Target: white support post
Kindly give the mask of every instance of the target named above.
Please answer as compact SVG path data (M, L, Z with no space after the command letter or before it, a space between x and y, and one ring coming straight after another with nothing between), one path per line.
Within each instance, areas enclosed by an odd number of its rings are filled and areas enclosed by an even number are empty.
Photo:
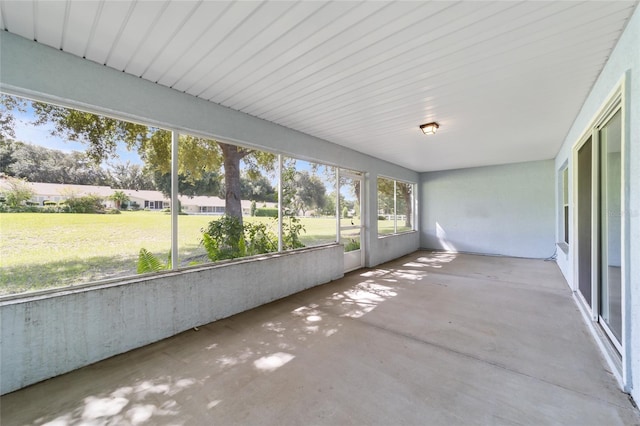
M394 207L393 211L394 215L394 234L397 234L397 182L398 181L394 180L393 191L394 189Z
M283 182L282 178L283 168L283 159L281 154L278 154L278 232L278 252L281 252L283 249L282 238L283 208L282 200L283 196Z
M340 232L341 224L340 226L341 221L340 206L340 174L339 169L340 168L336 167L336 203L335 201L336 207L336 242L340 244L340 236L341 238Z
M175 269L179 266L178 251L178 217L180 208L178 196L178 149L179 133L176 131L172 131L171 148L171 268Z

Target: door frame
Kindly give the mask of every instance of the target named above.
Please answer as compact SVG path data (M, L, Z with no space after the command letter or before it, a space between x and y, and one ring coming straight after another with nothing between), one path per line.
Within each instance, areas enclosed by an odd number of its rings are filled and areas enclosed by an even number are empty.
M366 247L365 238L366 222L365 193L364 189L365 179L364 173L349 171L344 169L336 168L337 186L337 237L338 243L342 243L341 239L342 231L359 229L360 235L360 249L344 253L345 260L344 273L365 267L365 257ZM341 188L340 180L344 177L360 181L360 199L358 200L360 212L359 211L360 225L342 226L340 214L341 214L340 198L339 196ZM353 258L357 257L356 251L359 252L359 263L356 265Z
M590 327L609 364L624 390L628 392L631 381L629 364L630 360L629 330L630 307L627 299L629 281L628 277L629 215L625 213L628 209L629 196L626 182L629 168L628 161L628 100L625 74L611 91L602 105L595 113L571 150L570 174L572 181L570 185L571 197L571 237L572 277L571 288L595 327ZM621 226L621 293L622 337L618 345L612 334L600 317L600 299L599 294L601 282L600 251L601 232L600 191L600 155L601 145L599 131L619 109L621 113L621 206L622 215ZM591 288L592 302L588 304L579 290L578 225L578 213L577 209L578 187L577 152L590 137L592 138L592 165L591 236L592 240L591 251ZM617 363L610 356L614 351L618 356Z

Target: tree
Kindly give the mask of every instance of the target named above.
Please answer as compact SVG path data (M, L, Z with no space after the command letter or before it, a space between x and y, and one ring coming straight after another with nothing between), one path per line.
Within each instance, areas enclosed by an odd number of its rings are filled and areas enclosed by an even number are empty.
M113 188L139 190L156 190L153 174L144 169L141 165L133 164L129 161L125 163L113 163L109 164L109 172L108 170L109 179Z
M113 201L114 201L116 205L116 209L120 210L121 205L127 202L131 199L122 191L116 191L108 198Z
M405 226L411 229L412 225L412 189L413 185L406 183L398 182L397 185L398 194L401 198L404 204L404 208L406 209Z
M32 198L35 194L29 183L22 179L8 177L7 182L9 186L9 189L5 191L5 199L9 207L16 208L20 206L24 203Z
M178 190L179 194L191 197L204 195L209 196L218 196L221 190L220 177L216 172L206 172L201 178L196 180L190 179L188 175L182 174L178 174ZM166 196L170 198L171 192L171 173L163 173L156 171L153 179L155 183L155 187Z
M294 165L289 165L283 174L283 205L288 208L294 213L302 212L304 216L308 210L314 208L321 209L325 206L326 198L326 189L324 184L320 178L316 175L312 175L307 171L296 171Z
M379 213L388 214L394 213L394 181L392 180L382 178L378 178L377 183L378 207Z
M11 165L15 163L14 153L16 148L16 144L21 143L10 139L6 139L0 135L0 173L7 175L13 175L11 169Z
M405 226L410 228L412 225L412 205L411 201L412 197L412 189L413 185L401 182L396 182L396 209L394 212L394 181L388 179L380 178L378 181L378 207L386 214L394 213L396 215L400 212L406 211Z
M4 140L9 137L16 138L14 129L15 125L15 118L12 111L26 112L26 101L19 98L8 95L0 94L0 139Z
M8 175L23 178L31 182L41 182L92 185L108 185L110 180L109 176L103 169L88 158L85 153L75 151L68 153L18 141L4 140L0 142L0 154L3 158L0 162L0 171Z
M151 171L166 174L171 172L171 133L164 130L75 110L38 102L31 102L32 106L37 118L35 123L39 125L53 124L52 134L72 140L81 142L87 145L87 155L97 164L115 156L118 142L122 141L126 143L128 149L136 149ZM205 173L217 171L224 165L224 171L226 214L237 217L242 223L240 172L240 162L244 161L251 175L259 166L270 170L274 168L275 155L206 139L189 136L181 136L179 143L179 173L195 184ZM15 102L10 100L3 103L8 109L16 109Z
M241 191L243 199L250 199L259 202L277 202L277 191L266 177L261 174L254 176L250 176L245 172L241 178Z

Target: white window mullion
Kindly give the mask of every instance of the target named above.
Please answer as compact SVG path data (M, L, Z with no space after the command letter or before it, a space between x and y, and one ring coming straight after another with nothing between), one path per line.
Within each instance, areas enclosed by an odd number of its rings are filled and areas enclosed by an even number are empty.
M179 133L176 131L172 131L171 148L171 204L170 202L171 210L171 268L175 269L179 266L178 251L178 217L180 209L178 195L178 153Z

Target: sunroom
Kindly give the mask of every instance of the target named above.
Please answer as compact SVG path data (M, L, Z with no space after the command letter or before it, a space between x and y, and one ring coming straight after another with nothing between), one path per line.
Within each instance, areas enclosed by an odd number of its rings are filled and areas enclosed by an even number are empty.
M69 205L27 206L28 198L0 212L2 270L0 387L2 424L199 424L308 423L331 424L639 423L640 375L640 17L637 1L595 2L446 2L34 1L0 1L0 78L3 153L23 153L2 159L2 177L13 190L26 183L79 184L45 175L42 164L20 167L45 150L69 171L80 154L95 160L91 184L109 188L110 206L130 205L136 191L154 191L164 197L161 208L120 209L116 212L68 213ZM221 245L216 237L240 228L239 245ZM224 217L204 201L209 195L225 198ZM123 169L135 169L139 180L117 178Z

